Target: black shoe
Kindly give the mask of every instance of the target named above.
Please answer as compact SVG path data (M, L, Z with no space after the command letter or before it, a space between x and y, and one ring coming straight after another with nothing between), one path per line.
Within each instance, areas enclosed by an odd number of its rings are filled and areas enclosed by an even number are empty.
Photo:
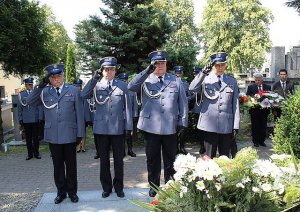
M102 198L106 198L109 197L111 192L109 192L103 191L102 196Z
M266 147L266 144L263 142L259 143L260 146Z
M28 156L27 155L26 160L29 160L33 158L33 156Z
M124 198L125 196L124 192L122 190L121 192L117 192L117 196L121 198Z
M84 149L81 150L83 153L87 151Z
M151 197L155 197L156 195L156 193L151 187L149 191L149 196Z
M94 157L94 159L99 159L100 157L97 153Z
M63 195L59 195L54 199L54 203L57 204L61 203L66 197L66 194L61 194Z
M254 142L254 147L259 147L259 144L255 143Z
M204 154L205 152L205 147L203 146L201 146L199 152L199 154Z
M37 158L35 159L41 159L41 157L42 156L38 155L33 157Z
M69 195L69 197L71 201L71 202L76 203L79 201L79 197L75 194L71 195Z
M189 153L183 148L181 148L179 152L181 154L187 155Z
M128 155L132 157L136 157L136 155L132 150L128 150Z

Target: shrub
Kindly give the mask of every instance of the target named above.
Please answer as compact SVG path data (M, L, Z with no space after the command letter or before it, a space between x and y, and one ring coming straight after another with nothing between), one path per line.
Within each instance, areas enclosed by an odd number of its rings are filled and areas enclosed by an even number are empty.
M284 153L287 154L291 154L290 144L296 157L300 159L300 144L299 146L300 130L300 89L298 89L294 95L290 95L285 102L283 102L281 106L282 110L282 115L278 120L275 126L274 130L273 143L274 152L280 154Z

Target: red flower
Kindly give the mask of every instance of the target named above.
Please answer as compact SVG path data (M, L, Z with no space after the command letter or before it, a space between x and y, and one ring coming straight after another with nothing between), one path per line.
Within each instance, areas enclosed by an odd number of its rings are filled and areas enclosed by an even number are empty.
M157 205L158 203L158 199L153 199L150 204L153 205Z
M240 103L248 102L249 100L248 96L244 96L240 97Z
M258 93L261 97L264 93L269 93L269 91L260 90Z

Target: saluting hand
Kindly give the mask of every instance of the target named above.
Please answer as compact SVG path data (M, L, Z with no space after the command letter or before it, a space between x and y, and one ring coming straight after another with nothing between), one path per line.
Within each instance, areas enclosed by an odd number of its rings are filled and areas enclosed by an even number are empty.
M202 71L204 73L208 75L212 69L213 65L211 62L208 62L204 67Z
M39 88L43 88L47 86L50 82L49 78L51 74L49 74L43 78L42 79L38 86Z
M98 79L102 78L103 67L101 67L101 68L96 70L94 73L93 78L96 80L100 80Z
M156 68L156 64L155 66L156 61L152 61L150 65L146 68L147 72L146 70L147 74L149 74L153 73Z

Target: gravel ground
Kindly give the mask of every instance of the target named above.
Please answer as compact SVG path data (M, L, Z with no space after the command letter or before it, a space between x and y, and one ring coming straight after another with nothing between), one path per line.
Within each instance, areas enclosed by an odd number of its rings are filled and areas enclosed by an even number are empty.
M43 195L42 193L0 193L0 211L3 212L33 212Z

